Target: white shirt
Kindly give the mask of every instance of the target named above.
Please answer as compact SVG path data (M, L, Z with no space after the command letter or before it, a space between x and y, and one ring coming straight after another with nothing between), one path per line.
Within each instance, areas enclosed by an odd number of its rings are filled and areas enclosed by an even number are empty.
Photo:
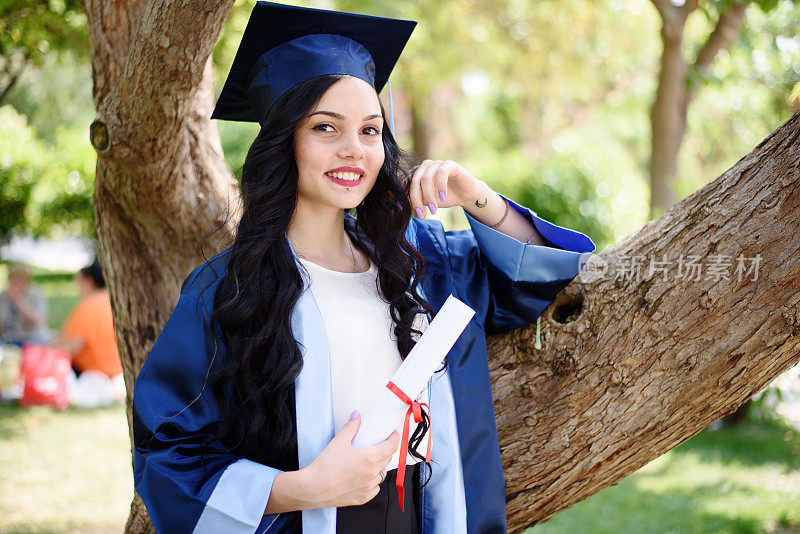
M387 383L402 361L397 345L397 339L392 331L393 323L390 315L389 304L382 296L377 286L377 267L372 261L367 271L356 273L334 271L302 258L298 258L309 273L311 290L322 315L329 343L335 429L337 434L348 421L354 409L360 412L363 421L384 390ZM428 324L427 316L418 313L413 327L423 332ZM397 468L400 450L399 446L386 467L386 471ZM424 456L426 451L429 429L416 449ZM405 465L415 465L419 460L408 453ZM409 439L417 425L412 415L409 426ZM414 400L427 403L427 389ZM397 422L396 429L401 437L404 419ZM414 339L420 338L414 333Z

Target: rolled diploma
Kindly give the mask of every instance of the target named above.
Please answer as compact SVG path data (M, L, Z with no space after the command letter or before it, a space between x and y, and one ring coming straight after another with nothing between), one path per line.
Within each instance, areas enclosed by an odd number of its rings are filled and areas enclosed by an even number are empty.
M412 400L416 399L426 386L429 379L440 365L473 316L475 311L451 294L437 313L408 355L403 361L390 380ZM360 448L374 445L388 438L408 409L408 405L386 387L377 402L366 414L352 443L354 447Z

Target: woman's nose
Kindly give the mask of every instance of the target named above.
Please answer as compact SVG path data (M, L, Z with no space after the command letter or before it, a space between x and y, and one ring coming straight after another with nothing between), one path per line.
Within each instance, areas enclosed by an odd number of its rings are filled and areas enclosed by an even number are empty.
M350 133L342 137L342 144L339 149L339 156L343 158L350 157L354 159L360 159L365 153L364 148L360 140L357 132L353 133Z

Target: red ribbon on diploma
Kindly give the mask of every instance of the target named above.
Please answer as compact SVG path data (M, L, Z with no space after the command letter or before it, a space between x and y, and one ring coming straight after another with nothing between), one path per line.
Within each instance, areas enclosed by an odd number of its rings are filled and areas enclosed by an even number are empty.
M406 465L406 460L408 448L408 441L410 417L413 414L415 422L419 423L423 420L421 410L421 406L430 407L425 403L420 403L416 401L412 401L404 392L391 381L385 386L401 399L405 403L409 405L409 407L404 418L404 422L403 431L400 444L401 446L398 462L396 481L396 485L398 492L399 503L402 511L404 511L404 473ZM432 429L428 428L428 435L429 437L428 442L425 462L430 463Z

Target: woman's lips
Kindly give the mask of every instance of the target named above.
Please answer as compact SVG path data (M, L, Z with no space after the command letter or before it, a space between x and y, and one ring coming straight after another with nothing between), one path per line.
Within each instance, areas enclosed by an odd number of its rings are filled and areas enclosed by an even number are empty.
M363 178L363 175L356 180L346 180L337 178L330 175L326 173L323 174L336 184L352 187L360 184Z

